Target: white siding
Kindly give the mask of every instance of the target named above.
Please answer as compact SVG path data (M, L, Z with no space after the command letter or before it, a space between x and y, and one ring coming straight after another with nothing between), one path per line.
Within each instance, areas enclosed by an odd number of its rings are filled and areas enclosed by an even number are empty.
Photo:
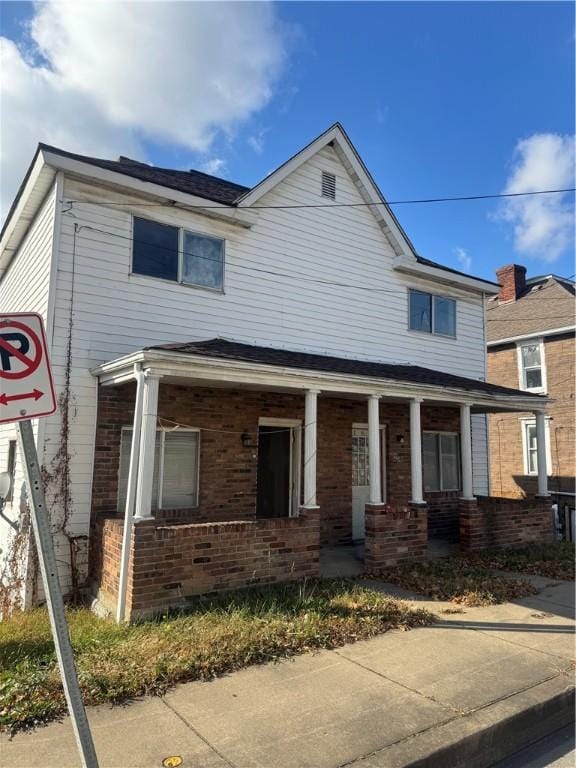
M54 187L42 204L21 245L0 282L0 312L36 312L41 314L46 324L49 302L49 289L56 195ZM0 517L0 581L5 567L5 559L10 553L14 530L8 521L17 522L20 516L24 489L24 480L22 464L17 449L13 501L3 509L4 517ZM0 471L6 471L9 441L16 438L17 432L14 424L0 425ZM35 435L38 435L38 424L34 423ZM42 446L38 451L42 462Z
M70 324L70 289L75 281L72 335L72 458L73 532L78 535L88 534L97 392L90 368L146 345L222 336L240 341L336 355L422 365L479 378L484 375L481 297L392 271L393 250L367 207L325 209L259 210L257 223L250 229L216 221L198 213L160 207L110 206L79 203L62 215L52 357L57 390L62 390L67 357L66 348ZM218 293L130 274L132 213L226 239L225 293ZM364 202L333 149L327 147L259 201L258 205L327 204L320 194L322 169L337 176L337 202ZM457 339L446 339L407 330L407 290L410 285L457 298ZM118 191L65 179L65 199L128 200ZM50 419L46 426L47 462L58 441L58 419Z
M473 481L473 490L475 495L489 495L489 472L488 451L487 428L487 416L483 414L473 414L471 418L472 434Z

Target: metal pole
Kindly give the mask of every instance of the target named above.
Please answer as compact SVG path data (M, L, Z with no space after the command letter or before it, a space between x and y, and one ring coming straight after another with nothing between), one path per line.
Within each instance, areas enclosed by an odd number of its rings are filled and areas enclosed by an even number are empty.
M116 618L118 624L124 621L130 550L132 535L138 472L142 418L145 374L139 367L134 373L136 380L136 391L129 470L127 486L123 538L120 568L118 598Z
M81 759L83 768L98 768L98 763L85 710L81 696L69 634L65 616L63 599L59 581L53 542L48 513L46 509L42 479L30 420L19 421L19 438L30 504L31 514L53 637L65 694Z

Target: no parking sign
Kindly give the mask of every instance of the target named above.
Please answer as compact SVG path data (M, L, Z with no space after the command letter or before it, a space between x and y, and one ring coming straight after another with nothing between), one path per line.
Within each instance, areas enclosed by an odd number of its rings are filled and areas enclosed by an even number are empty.
M42 318L37 313L15 313L13 314L0 314L0 423L16 421L50 415L56 411L56 403Z

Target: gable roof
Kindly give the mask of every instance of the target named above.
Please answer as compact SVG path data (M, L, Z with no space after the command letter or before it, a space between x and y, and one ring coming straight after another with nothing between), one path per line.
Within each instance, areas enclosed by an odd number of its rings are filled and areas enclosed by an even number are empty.
M300 352L246 344L220 338L214 338L206 341L177 343L149 346L146 350L164 350L194 356L208 357L223 360L231 360L318 372L358 376L454 389L491 395L518 396L524 397L528 394L537 399L541 396L477 380L412 365L375 362Z
M493 293L498 284L443 265L419 255L402 227L342 126L337 122L252 188L194 170L185 171L157 167L122 156L117 160L110 160L73 153L39 142L36 153L3 225L0 237L1 241L29 181L32 169L41 154L45 153L125 176L209 201L238 210L256 208L259 198L275 186L313 155L329 144L333 146L339 158L357 186L361 195L380 225L397 256L397 261L394 266L399 270L489 293ZM450 280L449 275L454 275L456 279Z
M556 329L573 328L576 324L576 295L575 286L572 281L554 276L544 276L527 280L525 289L515 301L500 303L497 298L488 300L486 307L486 317L487 339L489 343L532 335L537 336Z

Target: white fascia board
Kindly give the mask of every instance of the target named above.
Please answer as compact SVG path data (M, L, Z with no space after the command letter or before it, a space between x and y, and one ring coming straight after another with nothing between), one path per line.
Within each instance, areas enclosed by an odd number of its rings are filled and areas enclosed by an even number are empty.
M178 208L189 209L196 213L218 219L247 228L252 227L257 219L257 213L222 204L151 182L148 182L90 164L43 150L42 154L46 163L54 168L79 177L96 180L109 185L120 187L135 193L144 195L175 203ZM127 200L126 204L129 208L131 203ZM102 205L106 206L106 201L102 201Z
M0 243L0 276L6 268L13 255L18 249L30 226L34 220L39 206L33 206L30 210L30 198L43 172L48 169L40 151L30 170L29 175L16 206L10 217ZM47 189L51 187L55 174L53 170L45 180Z
M401 272L432 280L446 284L480 293L489 294L496 294L499 289L493 283L477 278L462 275L439 268L420 263L416 261L409 261L402 257L397 257L393 263L393 268Z
M452 402L456 404L468 404L488 409L524 412L528 411L545 410L550 401L547 397L513 396L500 396L477 392L465 392L459 389L353 375L346 375L249 362L188 355L167 350L142 350L94 368L91 372L102 385L117 385L133 379L134 363L141 363L144 368L164 378L188 378L198 382L212 383L216 382L265 388L298 390L319 389L326 393L343 393L369 396L375 394L390 398L407 399L414 397L423 397L426 401Z
M493 347L522 340L544 338L544 339L549 336L559 335L570 332L576 331L576 326L574 325L564 327L542 331L538 331L530 333L494 340L487 342L487 347Z
M395 239L399 252L415 258L412 246L396 221L380 191L367 171L356 149L339 124L335 124L305 147L243 196L238 202L239 207L243 208L255 205L259 199L326 146L333 142L348 162L352 171L352 175L356 175L361 184L360 193L367 203L373 203L370 208L385 231L387 235Z

